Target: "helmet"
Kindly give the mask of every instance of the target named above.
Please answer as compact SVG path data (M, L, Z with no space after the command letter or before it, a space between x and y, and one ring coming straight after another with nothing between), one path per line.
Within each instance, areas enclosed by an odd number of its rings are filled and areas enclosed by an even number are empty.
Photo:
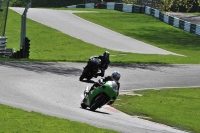
M111 76L116 82L118 82L121 76L119 72L115 71L114 71Z
M106 50L103 54L103 56L107 59L109 59L109 52L107 51Z

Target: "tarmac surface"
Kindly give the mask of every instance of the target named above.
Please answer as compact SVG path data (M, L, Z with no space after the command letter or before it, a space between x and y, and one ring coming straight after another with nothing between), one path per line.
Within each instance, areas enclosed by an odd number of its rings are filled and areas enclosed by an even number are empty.
M194 24L200 25L200 15L191 14L178 12L167 12L166 14L170 15L171 16L179 18L185 21L190 22Z

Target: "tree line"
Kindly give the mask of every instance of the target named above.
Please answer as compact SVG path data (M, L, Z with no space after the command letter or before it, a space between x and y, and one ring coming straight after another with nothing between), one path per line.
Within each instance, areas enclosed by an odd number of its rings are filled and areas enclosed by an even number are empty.
M200 0L102 0L105 2L120 2L128 4L140 4L144 3L148 1L152 2L151 7L155 8L154 7L153 4L157 4L160 8L160 10L165 11L176 11L187 12L193 10L193 12L200 12L200 8L199 3L200 5ZM65 7L71 5L83 4L88 3L94 3L102 1L100 0L32 0L32 7ZM24 7L31 1L29 0L11 0L10 2L10 6L17 7Z
M65 7L70 5L83 4L84 0L32 0L32 6L30 7ZM15 7L24 7L31 1L29 0L11 0L10 2L10 6Z
M32 0L32 7L64 7L72 5L82 4L89 3L96 3L102 1L100 0ZM31 1L29 0L10 0L10 6L15 7L24 7ZM118 2L122 0L120 0L102 0L105 2Z
M200 0L122 0L123 3L127 3L128 5L128 3L141 5L148 3L150 3L150 7L156 8L160 8L158 9L162 11L166 11L183 12L200 12Z

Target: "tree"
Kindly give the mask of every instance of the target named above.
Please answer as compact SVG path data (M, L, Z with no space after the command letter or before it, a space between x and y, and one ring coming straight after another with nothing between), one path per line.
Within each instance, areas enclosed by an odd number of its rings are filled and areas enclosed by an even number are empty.
M122 0L122 3L131 4L136 4L138 0Z
M142 4L155 8L157 8L153 5L158 4L159 4L160 10L165 11L179 11L180 8L185 8L186 12L187 12L194 6L192 5L198 4L196 5L200 6L200 0L151 0L151 4L150 5L146 4L150 1L148 0L122 0L123 3L130 4ZM198 10L197 8L196 13Z
M17 7L24 7L31 1L29 0L11 0L10 2L10 6Z
M71 5L79 4L83 4L84 0L32 0L32 7L63 7ZM11 0L10 2L10 6L17 7L24 7L31 1L29 0Z
M162 0L161 2L162 4L162 10L164 11L168 11L172 10L175 11L179 11L180 8L185 8L186 12L187 12L192 8L195 3L197 4L197 2L198 2L198 6L199 4L199 2L200 0L197 1L198 0Z

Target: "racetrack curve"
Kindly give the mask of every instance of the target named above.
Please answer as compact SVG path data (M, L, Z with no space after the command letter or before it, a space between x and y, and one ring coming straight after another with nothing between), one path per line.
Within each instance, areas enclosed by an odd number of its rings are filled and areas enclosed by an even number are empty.
M90 83L79 81L79 77L85 64L83 63L48 63L26 62L16 62L0 61L0 74L1 72L0 81L1 86L0 93L0 103L24 109L24 110L40 112L46 114L54 116L82 122L90 124L99 127L116 130L117 131L127 133L172 133L185 132L170 127L127 115L108 106L105 106L95 112L83 109L80 106L84 89L87 86L91 86L93 81ZM121 83L121 87L120 92L146 88L148 86L153 87L170 87L194 86L200 86L200 74L196 72L200 70L200 65L189 65L155 66L143 66L140 65L136 66L110 66L106 72L106 75L110 75L115 70L122 72Z
M18 62L0 61L0 74L1 72L0 81L1 86L0 93L0 103L9 105L31 111L35 111L54 116L82 122L90 124L99 127L111 129L121 132L128 133L172 133L185 132L170 127L134 117L125 114L108 106L106 106L94 112L80 108L80 102L81 102L84 89L87 85L91 86L93 82L89 83L79 81L79 77L85 64L83 63L48 63L26 62ZM160 88L169 87L200 86L200 65L170 65L166 66L158 65L141 65L119 66L113 66L111 65L106 72L106 75L110 75L113 71L118 70L122 75L120 92L127 92L140 89ZM116 50L124 51L131 50L131 52L158 54L175 54L168 51L163 50L130 38L127 38L119 34L79 18L67 11L56 11L41 9L30 9L28 12L28 18L32 14L34 18L30 18L32 19L46 25L51 27L61 25L71 24L70 20L84 22L86 27L95 26L92 28L100 28L93 31L108 32L104 34L112 34L122 37L122 41L129 40L125 43L130 45L130 41L133 41L134 46L127 46L122 48L120 43L115 45ZM76 26L67 26L67 28L73 27L62 32L73 36L96 45L104 47L109 46L108 49L114 49L112 44L114 40L107 39L107 43L96 41L94 37L95 42L100 42L100 44L93 43L93 40L84 40L84 38L92 38L91 36L82 38L72 35L77 34L76 30L78 25L82 25L77 23ZM23 8L10 8L21 13ZM51 21L49 14L53 15L56 19ZM67 20L61 20L66 17L61 16L66 15L69 14L69 15ZM65 28L61 27L52 27L59 30ZM82 31L87 30L87 33L92 32L82 27ZM137 47L138 43L142 47ZM39 16L42 14L47 17ZM107 37L102 36L103 40ZM61 15L56 15L55 13L59 13ZM70 33L66 33L66 31L71 31Z

